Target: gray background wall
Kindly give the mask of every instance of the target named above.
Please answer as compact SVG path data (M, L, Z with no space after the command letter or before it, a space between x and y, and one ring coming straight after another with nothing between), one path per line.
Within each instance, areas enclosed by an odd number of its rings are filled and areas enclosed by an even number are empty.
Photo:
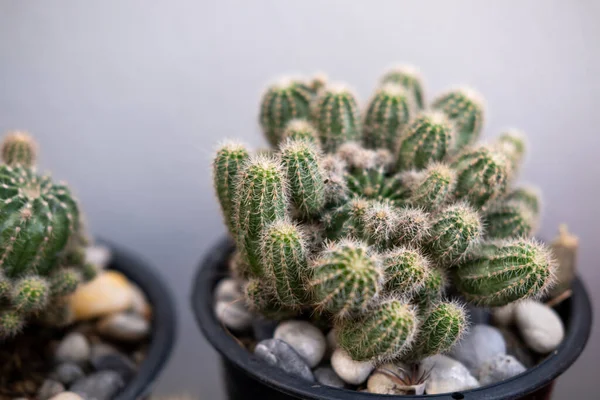
M190 282L196 263L223 229L211 186L208 166L215 143L225 137L238 137L254 145L264 144L257 125L257 103L264 84L279 73L326 71L332 79L352 82L363 100L367 98L381 72L393 62L408 61L422 67L430 96L453 83L470 83L485 95L489 107L484 136L491 137L507 126L517 126L529 134L532 150L522 174L525 180L538 183L545 192L545 217L541 234L550 238L559 223L566 222L581 236L580 270L599 310L600 297L597 293L600 222L598 210L599 181L600 71L600 3L593 1L365 1L121 1L42 1L0 0L0 131L22 127L36 134L43 150L40 164L77 189L96 233L141 253L163 272L177 296L181 319L179 343L157 387L159 393L188 392L206 400L222 398L215 355L196 330L188 305ZM597 328L585 353L560 382L557 399L578 392L578 398L595 398L597 362L600 352Z

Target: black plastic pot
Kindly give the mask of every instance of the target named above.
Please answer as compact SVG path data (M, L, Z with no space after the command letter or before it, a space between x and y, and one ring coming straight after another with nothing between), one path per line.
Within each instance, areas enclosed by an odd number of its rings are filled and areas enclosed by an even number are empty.
M215 316L213 310L213 290L218 281L227 274L228 259L235 247L229 239L224 239L212 248L202 263L195 279L192 297L192 306L199 326L206 338L222 356L225 382L229 398L233 400L244 399L322 399L327 400L340 399L363 400L389 399L390 396L364 393L308 383L287 374L281 370L264 363L238 344L232 336L226 332ZM496 400L503 399L549 399L553 381L568 369L583 351L590 333L592 321L592 312L589 297L581 281L577 278L572 287L573 295L556 308L566 327L566 336L558 349L536 366L513 378L500 383L464 392L438 395L416 396L406 396L404 398L441 400L474 399Z
M176 330L177 316L172 295L165 283L165 281L151 265L127 251L109 243L104 243L112 249L113 256L108 268L121 272L144 292L152 306L153 317L151 331L151 336L146 359L142 362L136 375L119 394L115 399L119 400L130 400L144 398L150 394L153 384L170 356L176 336Z

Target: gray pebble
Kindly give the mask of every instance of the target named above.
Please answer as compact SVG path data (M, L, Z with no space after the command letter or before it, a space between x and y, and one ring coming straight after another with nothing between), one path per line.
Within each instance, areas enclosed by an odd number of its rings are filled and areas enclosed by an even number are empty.
M99 342L97 343L93 343L91 346L91 353L90 358L95 358L99 357L103 355L119 353L119 351L113 346L109 344L103 342Z
M67 386L79 379L83 377L85 374L82 368L78 365L74 363L68 362L66 363L62 363L56 366L50 375L51 378L56 380Z
M51 379L46 379L40 387L38 391L37 396L39 400L46 400L51 398L65 391L65 388L63 384L55 380Z
M538 353L542 354L546 354L555 350L563 340L565 333L564 325L557 312L544 304L536 301L527 300L519 303L516 307L515 312L515 321L520 333L528 347Z
M457 361L449 357L442 355L437 355L427 358L421 362L421 369L425 371L430 371L430 376L426 383L425 391L429 394L437 394L454 392L472 389L480 386L479 383L464 365Z
M328 366L324 367L320 367L314 370L314 375L318 383L323 385L328 386L339 388L345 387L345 383L335 372L331 367Z
M476 376L480 367L488 360L498 354L506 354L506 345L503 337L499 330L488 325L479 324L472 327L470 332L452 350L449 355L466 366L472 374Z
M532 352L518 336L518 335L511 330L504 328L499 328L500 331L506 343L507 350L507 354L513 356L527 368L533 367L536 364L534 356Z
M486 362L480 369L479 382L483 385L487 385L499 382L517 375L525 371L527 369L516 359L509 355L499 354Z
M119 373L126 383L136 374L137 370L136 365L130 359L123 355L118 353L99 356L90 360L92 367L97 371L109 370Z
M99 333L108 338L125 342L136 342L144 339L150 334L150 324L142 317L136 314L124 313L116 313L100 320L96 327Z
M247 308L243 301L230 301L220 300L215 303L215 314L218 319L229 328L238 331L249 329L253 320L253 315Z
M291 346L307 363L312 368L316 367L322 359L326 349L326 341L325 337L321 331L310 323L306 321L294 320L288 320L280 323L274 333L274 338L282 340Z
M267 339L258 343L255 348L254 353L259 359L263 360L272 366L280 368L287 373L314 383L314 377L309 367L299 354L289 345L283 341L278 339Z
M111 371L101 371L92 374L77 381L71 386L70 391L75 392L86 400L111 400L125 385L123 379L117 372Z
M58 346L55 352L55 357L56 361L61 363L64 362L84 363L88 361L90 356L90 344L86 337L82 334L77 332L73 332L64 337Z
M332 367L339 377L349 384L355 385L359 385L366 381L374 368L373 362L367 361L356 361L351 358L346 351L338 347L334 352L331 358L331 363Z

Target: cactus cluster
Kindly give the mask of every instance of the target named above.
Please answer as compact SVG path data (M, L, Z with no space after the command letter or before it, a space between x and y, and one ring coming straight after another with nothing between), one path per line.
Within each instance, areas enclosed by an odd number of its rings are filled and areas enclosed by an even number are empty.
M44 314L45 310L56 308L63 297L73 292L79 283L92 277L92 268L86 264L82 246L84 238L78 205L66 184L53 182L50 177L37 175L35 165L37 145L29 135L18 132L7 134L2 143L2 163L0 167L0 223L2 228L0 232L0 339L13 336L18 333L27 322Z
M238 249L231 263L234 276L245 282L246 301L253 311L275 319L308 314L335 328L339 344L354 360L414 360L450 350L467 329L468 321L461 301L493 307L540 295L552 284L554 261L544 245L532 239L540 214L539 192L527 187L512 187L526 148L522 134L510 130L491 143L476 144L483 125L484 103L473 90L461 88L444 93L427 105L422 81L415 68L403 66L387 72L361 116L356 96L345 86L324 81L292 80L270 87L263 97L260 118L267 139L273 147L268 154L253 155L243 145L227 143L218 150L213 163L215 186L225 220ZM445 292L452 285L459 298L448 300Z

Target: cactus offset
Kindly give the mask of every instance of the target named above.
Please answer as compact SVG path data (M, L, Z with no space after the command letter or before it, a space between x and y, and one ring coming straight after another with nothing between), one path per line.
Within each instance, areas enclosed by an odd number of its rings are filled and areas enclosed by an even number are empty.
M377 90L370 102L366 110L363 126L363 141L366 148L377 149L381 148L393 151L397 148L398 140L404 129L410 120L412 112L412 105L410 94L404 90L402 86L395 84L386 84Z
M412 95L415 108L419 109L423 109L425 104L422 78L420 73L416 67L408 65L401 65L393 68L386 72L382 79L382 84L393 83L401 85Z
M492 206L485 212L484 217L486 224L486 234L488 238L499 239L504 239L522 237L530 237L535 231L537 221L533 214L525 207L518 203L509 201L505 202L503 201Z
M456 175L454 171L446 165L435 163L428 166L421 176L412 186L411 195L409 199L409 203L417 207L421 207L428 211L437 211L450 202L452 199L456 183Z
M512 172L516 173L520 166L524 157L526 149L526 140L524 135L520 131L514 130L510 130L503 133L499 136L494 144L495 148L506 156L510 163Z
M43 278L36 276L30 276L19 279L13 286L11 296L11 302L17 312L27 314L40 311L45 308L48 302L50 292L48 282Z
M411 296L419 292L423 289L428 278L431 273L430 263L428 259L417 250L403 247L396 247L382 254L382 260L385 276L385 288L387 292L402 296Z
M423 285L414 296L414 302L418 307L420 315L423 315L427 313L435 303L440 301L444 295L448 284L448 279L444 271L438 268L430 268L429 273L426 277Z
M505 241L493 241L480 244L470 255L468 259L459 265L455 273L454 283L462 295L469 301L482 306L493 307L502 306L521 299L539 297L552 285L554 278L555 261L550 251L545 245L526 239L513 239Z
M541 196L540 191L536 188L532 186L525 186L517 188L512 191L505 197L505 201L518 204L527 209L532 215L537 221L540 216L542 205Z
M2 310L0 313L0 337L3 338L13 337L20 333L23 328L25 324L25 320L23 314L18 312L15 310Z
M8 134L4 138L0 147L2 158L2 162L8 165L13 166L20 165L24 167L31 167L35 166L37 158L37 144L31 136L25 132L14 131Z

